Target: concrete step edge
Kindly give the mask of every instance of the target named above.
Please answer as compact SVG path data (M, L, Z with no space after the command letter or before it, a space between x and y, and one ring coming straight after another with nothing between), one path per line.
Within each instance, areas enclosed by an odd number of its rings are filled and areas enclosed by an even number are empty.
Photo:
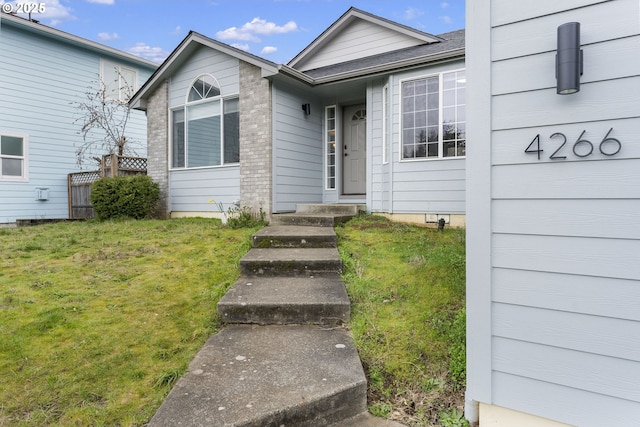
M215 427L232 426L256 427L281 425L307 427L332 424L355 416L366 411L366 380L358 354L349 332L342 328L324 328L308 326L261 326L231 325L224 328L216 335L211 336L192 361L186 374L179 379L150 422L148 426L205 425Z

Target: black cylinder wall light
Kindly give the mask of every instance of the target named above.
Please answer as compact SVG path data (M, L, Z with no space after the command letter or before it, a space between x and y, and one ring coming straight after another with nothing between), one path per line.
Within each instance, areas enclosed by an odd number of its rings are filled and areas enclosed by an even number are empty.
M580 77L583 73L583 55L580 46L580 23L576 22L571 22L560 25L557 29L557 45L556 66L557 94L565 95L575 93L580 90Z

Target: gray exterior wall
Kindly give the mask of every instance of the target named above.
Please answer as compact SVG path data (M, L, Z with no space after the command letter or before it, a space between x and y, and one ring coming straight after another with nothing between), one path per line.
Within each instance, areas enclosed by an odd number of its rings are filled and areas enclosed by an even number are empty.
M239 60L233 57L206 47L202 46L190 56L188 60L177 72L172 75L169 90L169 107L172 108L179 105L184 105L188 91L195 78L204 73L208 73L215 77L220 86L222 96L225 96L239 93L239 79L238 75L239 67Z
M273 83L273 109L274 113L273 146L273 156L274 174L273 178L274 198L273 204L275 212L295 211L297 203L321 203L323 192L323 153L322 122L324 114L324 108L308 88L278 81ZM306 103L311 103L311 115L305 116L300 106Z
M464 214L466 194L465 189L465 158L410 160L401 160L401 127L400 84L405 79L428 76L452 70L465 69L464 61L457 61L392 75L386 80L377 80L370 85L368 99L370 104L368 108L371 124L371 173L367 176L371 181L370 209L377 212L403 213ZM383 164L382 145L382 112L383 86L388 83L389 88L387 110L387 134L388 164ZM467 147L474 142L468 140Z
M637 54L640 43L640 4L634 0L603 2L581 0L525 3L516 8L507 0L467 1L467 56L470 140L467 159L468 229L467 273L468 341L468 400L501 406L573 425L592 426L635 424L640 416L640 265L640 231L637 214L640 209L640 188L638 184L640 165L640 69ZM555 66L556 30L559 25L574 21L581 22L581 41L584 54L584 73L580 92L564 96L556 95ZM620 152L609 157L600 153L600 142L611 129L610 137L620 140ZM571 149L581 135L593 144L593 154L580 159ZM542 158L523 152L538 134L541 138ZM549 158L563 143L558 133L566 134L567 142L554 160ZM615 151L616 143L609 142L604 151ZM578 152L588 145L581 142Z
M392 84L389 84L389 79L381 79L372 84L370 92L370 104L369 109L370 115L373 119L371 126L371 149L370 186L370 196L369 201L370 209L375 212L385 212L390 213L392 200L391 189L392 155L391 157L392 113L391 105L393 97ZM387 106L383 108L383 89L386 84L388 87ZM383 161L383 138L386 138L386 162ZM383 130L383 113L387 115L387 128ZM398 87L395 92L399 92Z
M218 212L217 203L223 203L225 210L234 206L233 202L241 199L240 182L240 166L237 164L193 169L169 169L169 186L170 190L169 205L169 211L173 213L186 212ZM238 59L205 47L201 47L189 57L179 70L172 75L170 79L168 95L169 109L184 105L188 91L195 78L204 73L208 73L215 77L220 85L222 97L240 94L240 88L239 77L240 67ZM165 123L169 118L169 114L165 113ZM168 138L165 142L170 147L170 142ZM210 203L212 199L215 203Z
M297 65L296 68L304 71L345 62L359 58L366 57L414 46L418 43L415 38L391 29L382 27L360 19L356 19L346 28L332 40L332 42L317 52L305 62Z
M81 125L75 121L81 116L74 103L83 99L88 88L95 85L100 73L100 63L102 59L137 69L139 84L145 81L153 70L152 66L142 67L123 58L83 47L49 35L37 34L7 22L3 17L0 35L0 133L12 133L28 137L28 180L19 182L0 180L0 223L12 223L19 219L48 218L69 218L67 179L68 173L80 171L77 163L76 150L83 142L82 136L78 134ZM146 120L143 112L132 111L127 130L128 141L137 142L137 154L144 157L146 153ZM35 188L49 188L49 197L48 201L36 201ZM84 164L84 170L96 170L98 165Z

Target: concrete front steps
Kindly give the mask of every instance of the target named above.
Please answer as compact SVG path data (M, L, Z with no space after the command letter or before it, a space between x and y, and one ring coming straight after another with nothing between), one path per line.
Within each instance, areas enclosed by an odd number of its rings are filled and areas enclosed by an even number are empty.
M241 277L218 304L218 312L226 327L210 338L191 363L187 372L176 384L149 424L153 426L184 426L287 427L291 426L364 427L395 427L401 424L372 417L366 410L366 378L351 335L341 325L350 320L350 303L340 275L341 265L335 242L335 232L331 226L284 226L276 219L276 225L268 226L253 236L251 249L240 262ZM318 208L299 207L299 211L314 210L287 215L297 217L296 224L313 223L319 217L343 217L346 213L314 212Z
M331 227L347 221L358 214L360 211L364 211L367 206L358 204L307 204L303 205L297 205L296 213L278 214L272 216L272 224L279 225L293 225L308 226Z

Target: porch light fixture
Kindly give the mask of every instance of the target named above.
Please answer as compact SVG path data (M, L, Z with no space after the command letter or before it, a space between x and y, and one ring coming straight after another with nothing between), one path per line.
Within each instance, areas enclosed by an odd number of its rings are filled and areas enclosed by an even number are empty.
M560 25L557 29L557 45L556 66L557 94L564 95L576 93L580 90L580 77L583 73L583 53L580 47L580 22L570 22Z
M304 103L306 104L302 104L302 110L303 110L305 115L310 115L311 113L310 108L310 104L308 103Z

